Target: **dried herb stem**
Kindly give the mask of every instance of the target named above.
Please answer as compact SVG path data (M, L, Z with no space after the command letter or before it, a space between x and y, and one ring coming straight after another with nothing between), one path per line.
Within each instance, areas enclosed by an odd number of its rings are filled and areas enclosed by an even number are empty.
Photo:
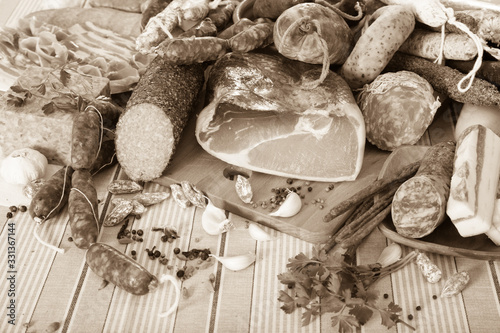
M408 165L403 168L393 176L376 180L371 184L362 190L356 193L352 196L331 209L329 213L323 217L324 222L330 222L336 217L344 213L357 205L364 200L377 194L395 185L400 184L415 174L420 166L420 161L416 161Z

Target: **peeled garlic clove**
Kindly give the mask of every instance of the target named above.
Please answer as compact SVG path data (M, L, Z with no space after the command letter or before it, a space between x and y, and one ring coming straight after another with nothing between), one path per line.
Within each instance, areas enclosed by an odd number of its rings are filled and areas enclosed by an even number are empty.
M234 225L230 220L226 218L225 211L213 205L210 199L202 215L202 226L205 231L210 235L218 235L224 232L234 229Z
M300 210L302 206L302 202L300 196L295 192L292 191L286 196L285 200L281 205L276 211L269 214L270 216L283 217L291 217L297 214Z
M230 256L220 257L212 254L210 255L222 263L225 268L235 271L243 270L255 262L256 256L252 253L242 255Z
M254 240L259 241L269 241L274 239L274 237L272 236L255 223L250 223L248 227L248 230L250 235Z
M402 249L400 245L396 243L392 243L383 249L376 262L380 264L382 268L383 267L386 267L397 262L401 258L402 254Z

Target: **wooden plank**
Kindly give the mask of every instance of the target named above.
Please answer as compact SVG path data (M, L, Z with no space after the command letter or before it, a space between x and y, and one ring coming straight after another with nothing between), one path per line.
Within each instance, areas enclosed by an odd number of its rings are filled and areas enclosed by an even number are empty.
M193 321L193 299L197 298L198 313L210 317L211 294L209 290L202 288L208 279L208 274L212 271L209 267L202 270L196 270L196 274L184 283L189 292L194 292L193 296L186 298L182 298L176 313L167 318L160 318L158 314L167 310L174 302L175 294L173 285L169 283L161 284L153 293L142 296L134 296L110 285L102 290L98 290L101 283L100 279L90 271L86 272L82 287L75 306L74 315L68 327L68 331L88 330L109 332L160 331L183 331L187 329L196 331ZM130 255L131 250L137 250L137 261L159 278L164 274L175 275L186 263L176 257L173 253L173 248L178 247L182 249L208 247L215 251L218 245L217 237L206 237L198 218L194 218L197 209L193 207L186 209L181 208L171 199L150 207L146 213L129 228L140 228L144 230L144 243L133 243L126 246L118 244L116 240L116 232L121 226L106 228L101 241L110 244ZM160 241L161 233L151 231L152 227L166 225L176 228L180 237L172 242L165 243ZM164 254L168 260L168 265L161 265L158 260L149 259L145 250L154 246ZM144 192L153 192L165 190L162 186L152 183L147 183ZM95 317L91 328L86 322L90 315ZM209 321L198 321L194 323L204 325ZM143 318L149 318L146 322Z
M210 332L211 321L214 314L213 304L215 295L218 293L213 290L210 281L210 274L219 275L220 271L214 258L209 258L204 264L198 259L191 261L178 261L173 272L174 276L178 270L183 269L185 265L196 267L204 267L201 269L195 269L194 275L182 282L182 295L176 315L175 313L175 332ZM180 247L181 251L186 251L194 249L210 249L211 253L218 253L221 240L225 236L212 236L207 234L202 228L201 217L204 210L196 207L192 228L187 243ZM206 267L207 262L212 263Z
M463 291L461 295L463 299L464 306L467 312L467 320L471 333L478 333L491 331L491 322L499 321L500 315L499 299L495 287L495 282L492 276L490 263L485 260L476 260L465 258L456 258L457 268L457 272L465 271L469 273L470 278L470 282Z
M243 270L235 272L221 267L221 277L219 287L219 296L216 302L216 315L213 332L247 332L250 325L250 316L252 301L253 281L255 277L254 263L247 268ZM231 231L226 234L225 245L220 254L224 256L232 256L245 254L249 252L255 254L257 242L249 236L247 225L244 219L231 213L229 217L238 228Z

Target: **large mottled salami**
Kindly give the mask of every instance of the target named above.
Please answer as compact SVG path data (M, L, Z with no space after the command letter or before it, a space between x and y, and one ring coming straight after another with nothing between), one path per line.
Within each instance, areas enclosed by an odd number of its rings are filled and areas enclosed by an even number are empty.
M450 185L453 169L453 162L456 145L454 141L445 141L437 144L429 148L423 158L420 166L415 176L409 179L399 187L394 196L392 206L392 219L397 232L405 237L420 238L430 234L444 220L446 213L446 206L450 190Z

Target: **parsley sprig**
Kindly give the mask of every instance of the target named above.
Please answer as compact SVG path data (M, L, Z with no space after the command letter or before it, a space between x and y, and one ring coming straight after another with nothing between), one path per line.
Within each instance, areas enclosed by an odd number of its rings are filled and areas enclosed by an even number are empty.
M367 322L376 313L380 314L381 324L389 329L399 323L412 327L400 319L401 308L391 301L386 308L379 308L376 303L379 297L378 292L369 288L373 283L399 269L415 258L417 254L413 251L394 264L382 268L380 264L360 265L349 264L345 259L344 255L338 252L328 252L314 247L311 258L301 253L290 259L287 265L287 272L279 274L278 278L281 283L287 286L287 290L280 290L278 299L282 304L281 309L287 313L291 313L300 308L302 312L302 325L306 327L315 317L324 313L333 313L331 324L333 328L338 326L338 333L349 333Z
M48 72L44 78L40 83L27 87L22 85L20 82L10 87L10 91L7 95L7 103L16 107L20 107L26 104L28 100L37 97L44 101L42 108L43 113L47 115L52 113L56 110L73 112L82 108L83 102L82 95L77 93L71 89L71 81L73 76L67 68L61 67ZM83 87L85 93L90 93L92 88L90 83L83 79L78 81ZM49 90L56 94L48 94ZM78 75L83 75L78 73Z

